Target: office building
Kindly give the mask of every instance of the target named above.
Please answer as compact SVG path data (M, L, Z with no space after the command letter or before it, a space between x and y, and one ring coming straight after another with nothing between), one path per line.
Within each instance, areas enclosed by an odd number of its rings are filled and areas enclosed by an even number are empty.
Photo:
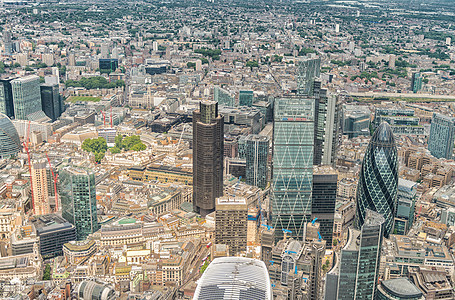
M331 249L332 245L332 241L334 222L335 209L337 190L337 180L338 176L335 170L329 166L314 166L313 171L313 180L312 203L312 219L317 218L316 222L320 223L320 233L322 237L327 243L327 248Z
M381 246L384 233L385 219L378 213L368 210L366 213L366 219L360 231L355 229L349 229L349 235L347 243L341 252L337 286L336 291L337 295L336 299L343 300L352 300L375 299L376 284L378 281L378 276L380 264Z
M239 93L239 106L246 106L251 107L253 104L254 95L253 91L245 90L240 90Z
M230 132L232 130L236 130L240 127L246 126L250 128L250 133L255 134L259 134L263 127L264 122L264 118L261 114L260 110L254 107L236 107L220 106L219 112L224 118L224 127L226 128L226 132Z
M218 113L218 103L213 101L204 101L200 103L200 109L193 112L193 205L195 211L203 216L215 210L215 199L223 195L223 162L224 140L224 117Z
M412 74L411 85L411 90L414 92L412 93L416 93L422 89L422 78L423 80L421 73L417 72Z
M110 58L102 58L100 59L99 60L99 68L101 72L111 73L116 71L118 67L118 59Z
M361 136L370 136L369 124L370 126L370 116L371 112L367 106L351 105L344 105L343 110L343 134L347 135L350 138Z
M221 257L213 260L207 268L198 282L193 299L198 300L229 299L251 299L272 300L272 288L268 272L264 262L250 258L238 257Z
M275 238L279 240L283 235L283 229L291 231L291 236L302 241L304 232L304 224L311 219L312 200L311 198L313 171L314 115L314 102L309 98L294 97L296 98L280 98L275 100L275 108L273 142L272 196L272 209L271 213L272 225L275 229Z
M0 113L7 115L10 118L14 118L14 110L13 101L12 88L11 84L12 78L8 79L0 79Z
M59 86L56 84L47 84L45 83L40 85L42 109L47 116L53 121L57 120L57 119L61 114L61 100L59 92Z
M362 228L365 221L366 210L369 209L383 215L385 219L384 233L387 238L392 231L394 224L394 218L396 213L398 176L398 161L397 150L392 130L388 123L383 122L375 131L370 141L363 160L358 183L356 199L357 205L356 210L355 223L357 228Z
M33 161L31 163L31 173L33 205L34 215L45 215L51 213L50 208L48 186L48 182L46 169L48 162L44 159Z
M235 98L233 94L227 90L224 89L218 86L215 86L214 89L214 101L215 101L220 105L227 106L231 106L231 107L235 106Z
M234 256L246 251L247 241L247 230L248 208L245 198L232 196L224 196L216 199L215 238L215 243L228 245L230 254Z
M253 135L248 135L245 140L246 142L245 156L246 162L246 184L253 185L259 187L263 189L267 186L268 167L269 139L267 136Z
M454 299L455 297L452 281L446 271L442 268L429 266L430 267L416 267L410 268L409 272L409 276L413 283L422 291L424 299L434 299L445 300Z
M14 111L14 115L15 119L26 120L30 120L30 115L38 112L42 111L41 99L40 86L40 78L35 75L31 75L15 79L11 81L13 100Z
M430 135L428 139L428 149L431 153L431 154L437 158L442 158L451 159L453 155L453 151L455 135L455 118L453 117L443 115L436 113L434 113L432 118L430 131Z
M381 300L421 300L425 299L422 292L411 282L407 278L401 277L399 278L386 280L381 282L378 286L377 289L376 299Z
M63 255L63 245L68 242L76 240L76 229L74 225L69 223L68 221L57 215L53 214L47 214L33 219L32 222L36 229L36 233L39 238L39 247L41 256L45 259L47 259Z
M65 219L76 227L77 236L77 240L81 240L86 239L88 235L96 231L100 228L97 218L96 203L96 199L95 174L87 170L73 167L66 167L59 172L60 195L62 210L62 215Z
M379 126L382 122L386 122L390 125L395 136L400 135L424 135L424 127L420 123L420 118L415 116L415 111L411 109L382 108L375 108L375 115L373 123L375 128Z
M17 131L15 127L9 118L4 114L0 113L0 158L7 158L20 152L21 148L21 144L19 136Z
M342 126L341 124L342 120L341 115L341 106L336 96L329 95L327 103L327 109L325 121L326 121L325 128L325 137L323 146L323 150L322 159L321 163L325 165L330 165L335 166L337 157L337 148L339 143L341 143L341 139L340 135Z
M297 84L297 94L302 95L313 96L313 87L315 79L320 76L321 58L304 58L306 59L301 59L297 61L297 72L296 76Z
M400 178L398 181L397 196L397 207L395 219L394 234L406 235L412 226L414 218L415 208L416 195L417 191L417 183L415 182Z

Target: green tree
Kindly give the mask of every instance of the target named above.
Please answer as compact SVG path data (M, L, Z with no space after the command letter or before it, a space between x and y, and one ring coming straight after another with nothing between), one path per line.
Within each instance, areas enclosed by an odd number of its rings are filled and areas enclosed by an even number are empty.
M121 152L121 149L117 147L113 147L109 149L112 154L116 154Z
M122 144L123 136L121 135L117 135L115 138L115 146L120 149L122 148Z
M131 150L136 151L142 151L146 149L146 145L144 143L140 142L141 143L138 143L132 146L131 149Z
M46 280L51 280L51 268L50 264L46 264L43 274L43 278L41 279Z

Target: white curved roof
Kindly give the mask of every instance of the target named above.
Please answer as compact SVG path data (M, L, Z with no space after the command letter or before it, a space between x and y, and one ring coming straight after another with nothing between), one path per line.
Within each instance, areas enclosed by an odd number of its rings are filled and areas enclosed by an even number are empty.
M241 300L245 299L252 300L272 300L272 294L270 278L265 263L259 260L240 257L224 257L222 258L216 258L208 267L202 276L198 283L193 300L201 300L236 299Z

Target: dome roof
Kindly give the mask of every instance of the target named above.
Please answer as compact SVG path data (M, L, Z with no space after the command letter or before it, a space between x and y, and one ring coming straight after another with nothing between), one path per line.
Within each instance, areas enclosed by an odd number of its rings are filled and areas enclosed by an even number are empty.
M6 157L17 154L21 149L21 145L19 136L16 129L9 118L5 114L0 113L0 157Z
M388 123L386 122L382 122L377 128L375 131L371 140L373 143L386 144L395 144L395 141L392 129Z

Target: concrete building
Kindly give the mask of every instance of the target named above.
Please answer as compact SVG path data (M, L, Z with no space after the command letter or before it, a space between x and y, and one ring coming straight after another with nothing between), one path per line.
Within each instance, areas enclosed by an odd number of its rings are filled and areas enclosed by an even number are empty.
M246 200L243 198L232 196L225 196L216 199L216 210L215 233L215 244L228 244L231 255L236 255L246 250L247 243L248 211Z
M46 169L48 164L47 160L43 159L38 161L33 161L31 168L32 189L33 205L34 214L39 216L51 213L50 208L48 187L47 181L48 182Z
M428 140L428 149L431 153L431 154L437 158L442 158L451 159L453 155L453 151L455 136L455 118L435 113L434 112L432 119L430 133Z

